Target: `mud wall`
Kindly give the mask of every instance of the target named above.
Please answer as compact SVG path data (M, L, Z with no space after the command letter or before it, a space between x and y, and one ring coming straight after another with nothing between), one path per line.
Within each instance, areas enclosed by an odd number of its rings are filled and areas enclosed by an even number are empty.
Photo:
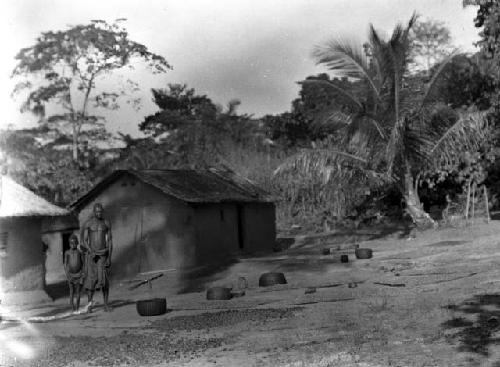
M0 236L4 237L2 245L3 250L0 256L0 286L3 291L22 291L43 289L45 277L45 254L41 237L41 219L34 217L29 218L21 217L14 217L10 218L0 218Z
M223 203L219 204L203 204L195 206L195 215L196 237L197 246L196 251L198 265L206 265L219 262L233 256L239 252L238 237L238 229L237 208L236 204Z
M195 258L194 214L193 209L183 202L164 194L159 190L138 180L133 175L125 175L110 185L82 209L79 214L80 229L93 214L93 205L98 202L104 206L104 217L109 220L112 228L113 248L111 272L111 278L126 278L133 277L140 272L169 269L173 268L178 269L194 266Z
M271 251L275 243L276 235L275 205L272 203L249 203L243 205L242 218L244 238L244 252L265 251Z

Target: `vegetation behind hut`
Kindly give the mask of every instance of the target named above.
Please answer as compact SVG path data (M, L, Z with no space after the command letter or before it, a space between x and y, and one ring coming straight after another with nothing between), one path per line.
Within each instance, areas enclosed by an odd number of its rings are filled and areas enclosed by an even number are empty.
M71 202L114 169L183 168L224 167L247 177L277 197L279 227L304 226L312 230L332 229L339 225L358 225L388 218L401 220L406 208L413 207L413 220L424 217L439 219L444 209L450 205L458 212L464 213L466 203L472 197L477 201L486 186L492 206L500 193L496 178L499 174L497 141L498 123L496 96L498 92L498 38L491 38L492 28L487 16L480 13L477 26L489 26L483 32L483 51L474 55L450 54L451 42L445 27L430 20L421 22L414 18L405 26L397 26L389 40L383 40L372 27L370 42L355 48L347 42L332 41L325 49L316 51L316 59L334 73L310 76L300 83L300 90L289 111L259 118L238 112L239 100L230 100L226 106L216 105L207 95L199 95L194 88L179 84L171 84L151 92L159 111L138 123L143 137L101 135L63 141L61 134L45 124L29 130L5 130L0 137L0 148L5 154L2 163L3 169L25 186L53 202L64 204ZM433 31L440 33L442 44L433 45L437 53L434 58L424 46ZM31 70L26 49L20 55L18 72ZM147 52L151 62L163 65L162 71L169 67L165 60ZM93 139L104 138L109 144L108 148L97 147ZM355 56L356 63L347 63L339 54ZM47 33L42 40L67 34L63 32ZM83 28L101 32L99 22ZM390 52L399 57L398 64L388 62ZM418 68L410 66L420 57L421 62ZM111 147L117 138L121 147ZM416 21L417 32L410 32ZM39 47L48 47L45 41ZM40 49L42 56L48 51Z

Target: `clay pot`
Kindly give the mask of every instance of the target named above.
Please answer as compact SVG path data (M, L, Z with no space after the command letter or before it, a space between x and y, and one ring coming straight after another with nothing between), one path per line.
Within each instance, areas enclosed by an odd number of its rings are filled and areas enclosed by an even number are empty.
M285 277L283 273L277 272L268 272L270 273L265 273L260 276L259 281L259 286L262 287L270 286L280 284L287 284L286 278Z
M166 313L166 298L154 298L150 299L140 300L136 302L136 308L139 315L144 316L154 316L161 315Z
M206 297L207 300L228 300L232 298L231 289L232 288L224 287L212 287L207 290Z
M368 248L359 248L355 249L355 254L357 259L368 259L372 258L373 254L373 253L372 249Z
M316 288L314 287L307 287L304 293L307 294L317 293L316 292Z

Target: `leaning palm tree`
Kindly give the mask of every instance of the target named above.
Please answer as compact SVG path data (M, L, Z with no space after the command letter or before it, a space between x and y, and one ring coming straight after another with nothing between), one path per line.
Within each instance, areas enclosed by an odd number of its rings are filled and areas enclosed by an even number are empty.
M347 77L357 85L351 90L342 89L338 84L325 80L307 80L302 83L317 83L335 89L341 97L344 108L335 110L324 122L341 126L342 141L338 150L304 151L285 162L276 172L280 173L300 167L307 169L320 169L339 182L349 183L353 176L359 180L359 172L363 173L366 180L384 182L391 181L397 185L405 201L408 213L417 225L435 223L423 209L418 194L418 189L422 172L431 168L454 161L460 150L476 149L485 135L484 118L472 115L460 115L439 102L435 92L441 73L454 55L451 55L437 67L429 82L424 86L420 78L412 77L408 71L410 44L409 32L417 19L414 14L406 25L397 24L389 40L384 40L371 24L369 34L369 42L363 46L347 40L336 39L314 49L313 55L317 63L325 66L338 77ZM337 167L335 175L329 167Z

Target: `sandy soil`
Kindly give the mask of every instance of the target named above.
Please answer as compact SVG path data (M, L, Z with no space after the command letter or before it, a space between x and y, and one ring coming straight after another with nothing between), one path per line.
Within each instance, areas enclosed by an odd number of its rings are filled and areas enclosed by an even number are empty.
M500 222L424 232L411 241L396 234L370 240L358 234L357 239L365 239L359 246L374 249L374 257L369 260L356 260L351 251L353 238L328 235L302 238L290 249L260 257L246 258L200 280L199 290L211 285L232 285L240 275L246 277L249 285L245 296L227 301L206 301L205 292L194 289L188 293L167 295L169 313L155 317L140 317L135 310L135 300L146 297L149 292L142 290L132 293L117 285L112 291L113 311L106 314L99 305L94 312L43 323L29 323L21 320L34 315L57 315L68 311L67 298L33 308L3 310L10 319L21 318L18 322L8 321L0 324L0 366L218 366L500 366L500 245L499 241ZM265 271L283 271L289 284L264 288L258 288L258 276ZM164 285L159 281L148 296L165 296ZM350 263L340 263L340 253L349 253ZM323 247L332 247L335 251L328 255L322 255ZM316 293L305 294L306 287L316 287Z

